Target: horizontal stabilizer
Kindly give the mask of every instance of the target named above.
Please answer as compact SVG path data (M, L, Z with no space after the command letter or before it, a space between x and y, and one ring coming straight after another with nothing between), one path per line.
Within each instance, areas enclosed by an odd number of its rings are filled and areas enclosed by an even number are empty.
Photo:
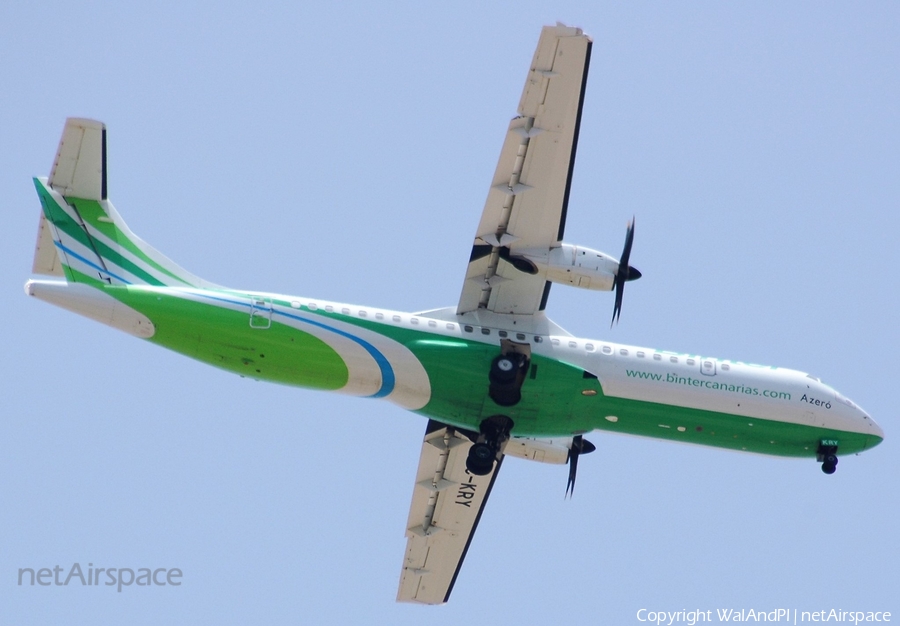
M81 284L57 281L29 280L25 286L26 294L115 328L139 338L151 338L155 333L155 327L148 317L119 301L104 291Z

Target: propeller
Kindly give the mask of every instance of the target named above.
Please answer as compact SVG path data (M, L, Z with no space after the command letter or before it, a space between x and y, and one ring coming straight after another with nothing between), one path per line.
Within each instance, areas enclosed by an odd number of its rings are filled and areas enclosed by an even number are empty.
M594 451L596 448L591 442L584 439L582 435L578 435L573 438L568 460L569 468L569 473L566 491L566 497L570 498L574 492L574 488L577 470L578 457L583 454L587 454Z
M643 275L635 268L628 265L634 236L634 229L635 221L634 216L627 226L626 237L624 248L614 280L615 298L615 303L611 323L611 327L618 321L621 311L624 287L625 282L640 278Z

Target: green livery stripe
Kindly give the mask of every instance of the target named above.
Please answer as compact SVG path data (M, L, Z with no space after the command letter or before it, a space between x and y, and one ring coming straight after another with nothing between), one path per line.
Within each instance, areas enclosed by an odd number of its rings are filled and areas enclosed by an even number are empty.
M103 259L121 268L146 284L157 286L166 284L151 274L145 269L96 237L89 237L85 229L62 208L39 180L35 179L35 184L43 209L45 217L59 230L87 248L96 250ZM185 281L170 272L148 257L113 224L100 222L97 218L105 214L96 200L68 199L76 208L83 219L119 245L137 255L145 262L188 286Z
M153 320L156 331L150 341L214 366L251 378L323 390L336 390L344 387L349 379L349 371L341 356L331 347L313 335L275 321L266 329L251 328L249 298L245 312L169 295L163 291L131 286L105 286L104 291Z
M35 179L36 188L42 205L44 216L58 229L71 237L86 247L91 248L91 242L85 232L66 211L62 209L39 180Z
M774 420L768 420L662 404L602 396L598 395L577 400L576 414L586 416L584 423L594 429L716 447L781 456L814 457L820 440L834 437L840 439L841 454L854 454L878 444L878 437ZM614 423L604 419L607 415L619 418Z
M58 230L67 235L88 249L95 249L102 256L116 263L115 259L105 253L112 252L109 248L100 242L90 238L81 225L76 222L56 201L40 181L35 178L35 183L41 202L45 216ZM150 277L154 285L162 285L159 281ZM122 258L118 253L114 253L114 257ZM121 266L125 269L132 271L129 267Z
M176 280L186 286L194 286L158 263L148 255L121 231L115 223L100 220L101 217L108 217L98 202L93 200L74 198L65 198L76 206L83 219L99 232L156 270Z
M45 214L57 228L89 249L95 249L102 258L118 266L147 284L162 287L164 283L101 241L95 238L89 238L85 230L72 217L68 215L44 189L41 194L42 204L45 208Z
M68 266L65 266L67 272L67 278L70 282L81 283L104 290L110 285L100 280L94 276L87 275L75 269ZM70 279L68 274L72 274Z

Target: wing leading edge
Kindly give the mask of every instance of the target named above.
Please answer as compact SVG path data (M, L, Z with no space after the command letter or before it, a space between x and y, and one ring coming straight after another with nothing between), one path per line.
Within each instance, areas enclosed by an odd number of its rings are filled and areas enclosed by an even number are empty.
M496 463L492 472L484 476L473 475L466 468L466 460L472 441L454 428L429 419L422 447L407 527L407 544L397 597L397 601L430 604L442 604L448 600L503 458Z
M526 261L516 261L525 250L531 258L549 256L550 249L559 246L563 235L592 42L580 29L558 25L544 27L524 87L516 117L510 123L475 238L457 313L462 314L482 309L503 314L531 315L545 308L549 285L544 274Z

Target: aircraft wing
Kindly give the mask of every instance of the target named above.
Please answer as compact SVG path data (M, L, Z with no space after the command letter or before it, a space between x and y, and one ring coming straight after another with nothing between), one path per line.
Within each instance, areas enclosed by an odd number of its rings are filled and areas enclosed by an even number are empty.
M457 310L458 314L484 309L498 313L530 315L544 309L550 285L543 273L520 262L518 270L514 263L517 255L527 250L530 256L549 254L550 249L559 245L563 235L592 42L580 29L559 25L543 28L518 107L518 116L511 121L475 237L465 281Z
M498 461L490 474L483 476L471 475L466 468L466 458L473 441L453 428L434 420L429 420L424 438L407 526L407 544L397 597L397 601L439 604L447 602L502 461Z

